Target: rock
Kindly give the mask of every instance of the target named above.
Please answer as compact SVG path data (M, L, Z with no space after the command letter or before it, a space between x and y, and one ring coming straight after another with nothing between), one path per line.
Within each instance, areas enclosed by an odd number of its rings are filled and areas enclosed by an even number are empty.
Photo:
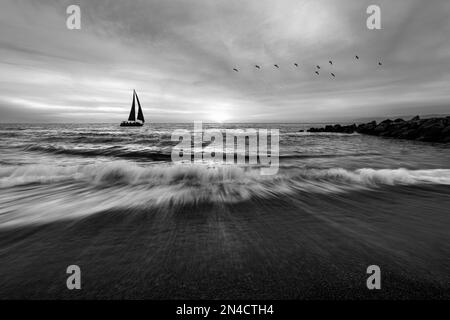
M373 129L373 134L380 135L384 132L385 132L388 126L384 123L381 123Z
M450 136L450 125L448 125L442 130L442 134L446 136Z
M339 124L335 124L337 125L327 125L323 128L311 128L306 131L311 132L324 132L343 133L348 133L350 134L355 132L357 127L356 128L356 124L348 125L343 126Z
M350 134L355 132L356 130L356 124L353 124L349 126L345 126L342 128L342 132L344 133L346 133Z
M425 141L438 141L440 140L441 132L445 129L441 123L437 122L433 122L427 121L421 129L420 128L422 135L418 139L418 140Z
M324 132L324 128L311 128L306 131L308 132L314 132L312 133L317 132Z
M357 128L356 131L360 133L364 133L369 134L374 130L377 125L376 121L372 121L372 122L364 124L360 124Z
M338 124L334 125L327 125L321 128L311 128L306 131L311 132L329 132L346 133L350 134L356 132L358 133L386 137L435 142L450 142L450 117L421 119L416 115L413 119L406 121L400 118L393 120L387 119L378 124L374 121L362 124L342 125Z

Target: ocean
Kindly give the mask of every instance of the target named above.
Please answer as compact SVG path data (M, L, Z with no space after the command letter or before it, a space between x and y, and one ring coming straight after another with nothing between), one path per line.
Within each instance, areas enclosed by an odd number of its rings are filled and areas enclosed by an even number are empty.
M298 132L321 124L206 124L207 128L230 129L263 128L280 130L279 169L276 175L260 175L256 165L172 164L171 151L178 142L171 141L171 133L177 129L193 130L193 124L151 124L139 128L121 128L116 124L0 124L0 298L187 299L308 299L450 298L450 145L391 139L355 134L318 133ZM81 266L84 289L71 291L66 288L66 268L70 265ZM382 275L382 290L368 290L366 285L368 265L379 265Z

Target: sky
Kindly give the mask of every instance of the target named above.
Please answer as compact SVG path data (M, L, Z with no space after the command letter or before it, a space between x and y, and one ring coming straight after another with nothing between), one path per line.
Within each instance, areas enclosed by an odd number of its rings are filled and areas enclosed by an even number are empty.
M450 0L339 0L148 0L144 1L94 0L63 1L45 0L2 0L0 14L0 122L119 122L128 118L134 88L138 93L147 121L156 122L224 121L229 122L305 122L338 121L385 116L424 114L450 114ZM69 30L66 26L66 8L73 3L81 8L81 30ZM371 3L381 7L381 30L368 30L366 9ZM317 64L322 68L315 74Z

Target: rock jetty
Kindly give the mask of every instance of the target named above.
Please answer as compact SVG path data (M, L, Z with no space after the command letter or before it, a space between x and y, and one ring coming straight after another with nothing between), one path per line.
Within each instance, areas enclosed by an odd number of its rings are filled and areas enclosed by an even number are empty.
M358 125L354 124L350 125L342 125L338 124L334 125L329 125L319 128L311 128L306 131L309 132L326 132L345 133L349 134L357 132L363 134L394 138L413 140L432 142L450 142L450 116L437 118L431 118L421 119L418 115L413 118L406 121L400 118L393 120L387 119L379 123L375 121Z

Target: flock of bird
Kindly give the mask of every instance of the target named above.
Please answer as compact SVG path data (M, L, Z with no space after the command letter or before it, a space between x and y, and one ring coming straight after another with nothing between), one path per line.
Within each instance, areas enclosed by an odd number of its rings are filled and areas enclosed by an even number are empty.
M316 65L315 75L320 75L320 72L319 72L321 69L320 65ZM330 71L330 75L334 78L336 77L335 73L331 72ZM275 64L272 66L278 69L281 67L277 64ZM261 67L262 66L258 65L253 66L257 69L261 69ZM330 65L333 65L333 62L334 61L330 60L328 61ZM357 54L354 59L359 60L360 58ZM293 65L298 68L299 67L298 63L294 63ZM239 69L235 68L232 69L236 72L239 72ZM380 60L377 65L382 66L382 62Z

